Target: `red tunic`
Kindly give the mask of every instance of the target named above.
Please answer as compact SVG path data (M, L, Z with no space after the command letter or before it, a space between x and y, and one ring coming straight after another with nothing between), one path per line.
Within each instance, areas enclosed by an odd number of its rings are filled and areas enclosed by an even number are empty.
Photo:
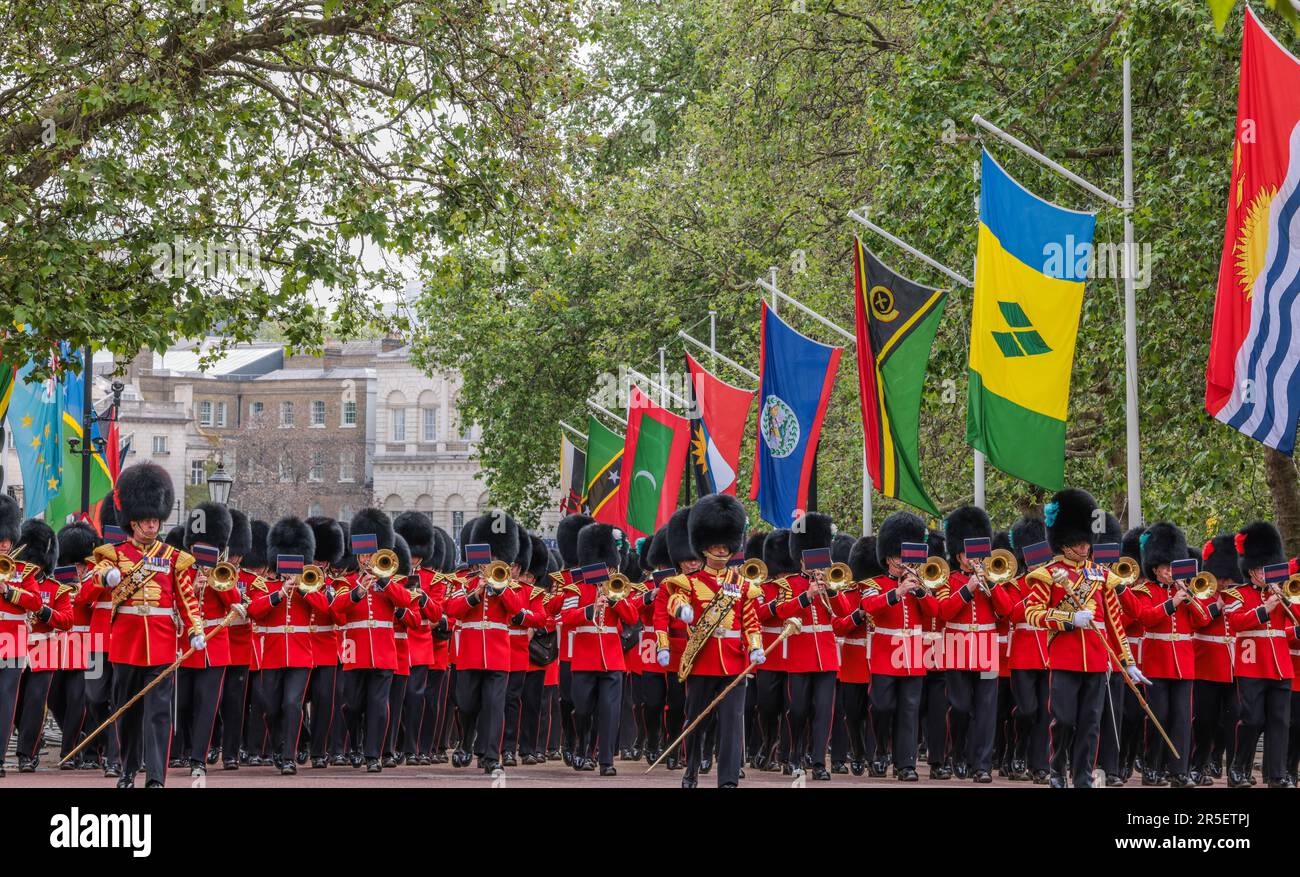
M213 632L226 617L233 605L240 601L241 596L238 587L231 587L223 591L218 591L209 583L203 583L196 567L195 580L195 593L201 607L206 643L205 649L195 652L182 663L182 667L193 668L228 666L233 664L229 633L229 626L217 632ZM176 645L181 653L188 649L187 637L180 636Z
M1202 629L1212 621L1206 604L1198 601L1187 601L1175 607L1173 600L1178 588L1167 588L1155 581L1147 585L1136 619L1145 627L1143 656L1141 667L1143 674L1151 678L1194 679L1196 674L1196 658L1193 632Z
M1077 563L1060 559L1033 571L1026 577L1029 590L1025 600L1025 613L1029 623L1053 631L1049 638L1049 667L1054 670L1089 672L1104 672L1111 666L1106 644L1107 629L1116 632L1117 653L1126 665L1133 662L1123 630L1120 603L1114 591L1106 586L1110 572L1104 567L1089 563ZM1075 610L1093 610L1095 622L1106 629L1075 629L1072 620ZM1065 576L1062 582L1055 581L1054 572Z
M343 580L345 586L336 591L332 605L336 622L343 627L343 639L340 648L340 659L344 671L355 669L397 669L397 649L394 636L396 619L395 610L399 608L411 608L410 593L393 579L381 590L373 586L361 593L359 600L353 600L353 592L358 588L362 573L353 571Z
M907 676L923 676L932 668L926 665L935 663L934 650L927 648L923 635L923 620L937 618L939 610L938 599L928 592L919 597L911 589L900 598L895 591L899 581L887 575L882 575L863 584L860 608L871 617L874 628L868 641L868 661L872 675Z
M1224 587L1217 594L1224 600L1224 607L1221 611L1217 603L1207 606L1212 620L1193 634L1197 679L1211 682L1230 683L1234 682L1233 653L1233 634L1227 622L1227 614L1240 607L1241 597L1238 589L1234 587Z
M789 647L784 662L785 671L794 673L817 672L839 672L840 664L833 621L836 614L833 603L827 598L813 598L810 592L811 581L801 573L786 577L791 590L791 598L777 604L775 608L776 617L782 623L796 617L802 624L799 632L787 638L785 642Z
M605 671L622 671L626 669L620 634L624 624L635 624L640 615L631 599L622 599L608 606L602 616L596 617L594 603L600 590L599 586L585 583L575 583L565 586L561 618L566 636L570 638L571 668L574 672Z
M545 607L549 592L535 584L527 594L527 605L521 613L513 618L510 632L512 655L512 672L525 672L541 670L545 667L532 663L529 646L534 631L546 631L554 629L555 619L547 612Z
M77 593L73 598L74 610L89 614L89 631L86 638L86 655L98 655L108 652L112 615L112 605L109 591L101 583L98 577L91 573L83 580Z
M1001 617L1006 619L1010 627L1007 665L1009 670L1046 670L1046 630L1027 623L1024 596L1027 590L1025 579L1021 578L1007 581L993 588L992 601L994 611Z
M14 576L10 583L12 590L7 600L0 598L0 663L24 665L28 654L28 613L38 611L43 604L37 585L37 567L19 562Z
M434 662L434 647L432 633L432 628L443 616L443 604L445 589L435 582L434 571L419 567L414 574L418 577L418 588L426 596L413 601L417 604L423 600L423 606L417 606L419 618L417 624L408 633L408 647L412 666L430 667Z
M482 595L474 595L479 583L479 576L475 575L457 588L445 606L446 613L457 619L457 670L484 670L509 672L511 665L510 635L510 618L525 608L528 596L522 587L513 582L499 595L490 595L490 589L485 589Z
M939 600L940 617L945 621L943 653L946 669L976 672L1000 672L1001 650L998 641L995 607L992 598L963 571L955 570L950 575L947 585L948 593Z
M31 627L28 637L28 669L34 672L58 670L61 660L60 649L63 639L62 632L71 629L73 620L72 587L60 584L52 577L42 577L33 584L42 604L40 609L29 617ZM48 618L41 618L48 613Z
M775 641L782 631L782 625L777 612L779 605L794 598L789 576L782 576L777 579L764 582L761 587L762 598L755 608L765 649ZM780 672L788 669L787 662L790 652L790 638L786 638L778 648L767 653L767 661L758 669L768 672Z
M314 658L312 624L313 615L329 617L330 606L323 588L304 595L295 585L286 592L282 591L283 581L277 576L266 580L263 586L266 590L255 593L248 609L249 616L255 620L259 626L261 646L261 670L315 667Z
M59 657L59 670L83 671L88 669L88 659L92 642L91 631L91 623L94 612L93 604L81 599L81 594L93 580L88 569L76 590L71 594L72 606L72 626L60 636Z
M702 621L707 607L727 589L736 596L735 601L707 642L699 649L690 676L735 676L747 668L749 651L764 648L756 609L762 598L762 589L744 583L735 567L716 572L706 568L687 575L678 575L667 578L661 584L661 592L667 594L665 613L656 615L656 639L660 643L669 641L669 618L677 620L680 607L690 605L694 616L692 626Z
M179 614L180 628L186 638L203 633L203 619L192 585L194 572L192 555L159 541L143 547L133 539L114 546L106 545L96 548L95 557L116 564L123 576L115 591L123 596L114 613L111 626L109 657L110 662L139 666L157 666L171 663L177 655L178 629L175 616ZM95 574L102 585L107 567L100 563Z
M1257 587L1243 587L1237 590L1241 600L1240 606L1226 615L1230 628L1235 632L1234 651L1234 666L1238 677L1294 680L1295 675L1288 640L1292 633L1292 624L1282 603L1270 613L1265 613L1263 606L1264 599Z
M867 614L861 608L863 583L855 583L852 588L843 590L833 598L832 602L836 607L836 616L832 621L840 658L840 668L837 678L840 682L856 684L870 683L870 670L867 652L867 645L871 629Z

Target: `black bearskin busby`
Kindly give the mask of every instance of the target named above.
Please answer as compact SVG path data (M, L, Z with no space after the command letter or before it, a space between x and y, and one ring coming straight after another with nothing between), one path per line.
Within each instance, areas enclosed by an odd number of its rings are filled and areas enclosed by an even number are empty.
M819 512L808 512L795 520L790 530L790 553L795 562L800 562L804 551L815 549L830 548L836 530L830 516Z
M184 547L187 551L197 543L210 545L220 550L228 549L234 521L226 505L204 500L193 507L188 514L185 526Z
M0 541L6 541L12 544L18 542L22 520L22 511L15 500L7 494L0 494Z
M530 536L519 524L511 519L518 531L518 539L519 547L513 562L518 569L522 571L529 569L531 563L533 546Z
M637 540L636 547L636 553L640 567L645 574L653 572L654 568L651 560L650 553L653 543L653 536L646 536Z
M490 546L492 558L509 564L514 562L520 551L520 528L509 515L502 512L492 512L476 518L469 534L469 544L486 544Z
M181 525L175 525L168 530L163 540L167 544L179 550L185 550L185 544L186 528Z
M103 497L99 504L101 534L110 526L120 526L119 522L118 511L115 502L116 495L115 491L111 491Z
M51 527L43 521L32 519L22 522L18 539L13 550L14 554L22 549L17 559L23 563L39 565L44 575L50 575L57 564L59 548L57 538Z
M441 545L441 562L438 570L445 573L453 572L457 563L455 542L448 532L439 527L436 531L436 536Z
M412 572L412 554L409 545L400 533L395 533L393 550L397 556L398 560L396 575L403 577L410 576Z
M668 551L667 540L667 525L659 528L650 539L650 545L646 553L646 559L652 571L668 568L674 565Z
M698 559L691 548L688 525L690 513L690 506L676 509L663 529L666 549L669 560L668 566L678 567L682 564L692 560Z
M579 532L585 527L595 522L593 518L582 514L571 514L561 519L557 526L556 535L557 546L562 559L568 569L578 565L578 555L577 542Z
M395 536L391 520L388 514L378 508L368 507L360 510L354 514L350 522L350 533L354 536L375 534L377 541L377 550L392 549Z
M89 524L83 521L77 521L62 527L57 536L59 566L87 562L94 551L103 541Z
M1088 492L1078 489L1068 488L1057 492L1045 507L1044 514L1049 544L1054 552L1060 553L1064 547L1082 543L1093 544L1097 535L1094 531L1095 513L1098 507L1095 500Z
M263 569L267 567L267 556L270 525L263 520L255 519L250 522L250 548L243 558L242 567L249 570Z
M344 575L359 571L359 564L355 555L351 551L350 532L350 521L338 521L342 533L344 549L343 554L336 565L337 570Z
M1267 522L1258 521L1246 525L1236 534L1234 542L1238 556L1238 565L1242 582L1249 581L1249 570L1287 562L1287 559L1280 534L1274 525Z
M883 574L884 570L877 557L877 538L873 536L864 536L855 540L849 554L847 562L851 568L854 580L860 582L866 581Z
M1106 512L1104 516L1104 525L1103 532L1096 537L1095 543L1107 544L1110 543L1120 544L1122 550L1122 543L1124 531L1122 526L1116 516L1110 512Z
M336 567L346 551L343 529L339 522L332 518L324 516L312 516L304 522L311 528L315 542L315 556L305 562L323 564L329 567Z
M774 579L779 576L799 573L801 566L799 560L792 555L791 546L791 530L784 528L778 528L769 533L764 541L762 559L768 570L769 576Z
M737 553L743 544L747 525L747 517L742 505L735 497L724 494L710 494L700 498L691 508L688 520L689 540L694 556L703 558L705 550L718 545L726 547L729 555Z
M1222 583L1240 583L1242 579L1238 563L1233 534L1220 534L1205 542L1201 552L1202 568L1212 574Z
M1143 526L1138 526L1130 529L1124 533L1121 542L1121 554L1140 563L1141 551L1141 538L1147 529ZM1233 562L1235 566L1235 549L1234 551Z
M888 557L901 557L901 545L905 542L927 542L929 535L924 521L914 513L903 511L897 511L888 516L881 525L876 544L877 560L882 568L888 570Z
M965 505L954 509L944 520L944 534L947 551L947 559L953 570L959 567L957 555L965 550L965 540L969 538L992 538L992 525L987 513L976 505Z
M1009 536L1011 548L1023 570L1024 566L1024 548L1047 540L1045 522L1039 517L1022 517L1013 524Z
M592 523L582 528L577 537L577 566L585 566L589 564L604 564L612 570L619 569L621 556L618 550L614 526L602 523Z
M125 467L119 476L116 486L119 525L129 532L130 522L149 519L165 520L171 513L174 505L174 491L170 476L158 464L144 462Z
M1188 558L1188 549L1185 536L1181 529L1172 523L1165 521L1159 521L1150 525L1141 539L1141 571L1144 578L1151 581L1156 581L1155 569L1159 566L1169 564L1176 560L1184 560Z
M310 526L296 516L288 516L278 520L270 530L267 541L266 566L273 575L276 571L279 557L283 555L300 555L306 564L314 558L316 549L314 535Z
M459 542L460 550L458 560L459 563L464 563L464 554L466 546L471 542L470 536L474 525L478 518L477 516L465 522L462 526L459 535Z
M833 539L831 545L831 556L832 562L847 564L849 556L856 541L855 537L842 533L837 533Z
M744 549L744 557L746 560L755 559L762 559L763 546L769 531L751 531L747 537Z
M419 511L404 511L393 518L392 525L396 533L405 539L413 557L422 558L425 566L434 566L431 562L435 555L435 532L429 516Z
M529 540L532 546L531 561L526 571L532 575L536 585L545 588L550 587L547 580L550 564L550 556L544 540L535 534L529 534Z
M942 530L928 530L926 541L929 547L930 556L947 557L947 552L946 548L947 542Z
M233 558L243 558L251 550L252 538L251 522L247 515L239 510L231 509L230 513L232 521L231 533L228 545L228 555Z

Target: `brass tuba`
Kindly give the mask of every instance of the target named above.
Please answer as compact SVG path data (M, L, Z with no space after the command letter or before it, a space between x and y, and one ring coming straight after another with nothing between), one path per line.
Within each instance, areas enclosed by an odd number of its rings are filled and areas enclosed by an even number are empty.
M1015 578L1019 564L1014 554L1003 548L992 550L989 558L983 563L986 579L991 585L996 585Z
M318 565L306 565L298 578L298 587L303 594L314 593L321 590L325 585L325 573Z

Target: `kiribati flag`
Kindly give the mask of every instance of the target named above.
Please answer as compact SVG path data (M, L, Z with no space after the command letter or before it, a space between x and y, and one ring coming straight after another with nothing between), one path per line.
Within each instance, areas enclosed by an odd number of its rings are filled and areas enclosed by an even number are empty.
M1234 157L1206 378L1206 410L1220 421L1278 451L1292 455L1300 401L1300 62L1268 33L1247 6L1244 22Z
M758 501L762 519L777 527L788 526L807 509L808 490L819 437L843 348L821 344L797 332L772 312L765 301L762 307L759 404L755 463L749 498Z

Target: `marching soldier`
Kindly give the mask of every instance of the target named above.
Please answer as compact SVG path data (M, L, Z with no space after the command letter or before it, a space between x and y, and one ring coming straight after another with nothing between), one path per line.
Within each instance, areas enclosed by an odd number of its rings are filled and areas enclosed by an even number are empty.
M456 549L450 535L440 528L435 526L436 541L440 545L439 562L430 572L433 577L431 592L436 592L438 607L442 617L432 625L433 657L430 667L427 686L430 696L420 734L422 751L428 753L429 763L439 764L448 762L445 750L446 728L450 724L449 705L451 653L454 621L445 613L445 603L452 589L454 579L451 574L456 566Z
M117 481L118 520L131 529L130 539L115 546L100 546L95 554L97 584L108 592L115 610L111 627L109 661L114 665L113 704L126 704L166 669L176 656L178 629L172 616L177 615L189 646L200 652L205 646L202 615L193 589L193 557L158 540L161 521L173 510L174 496L170 475L154 463L138 463L123 470ZM118 788L133 788L136 773L144 766L147 787L163 787L171 735L171 705L174 694L174 678L158 684L119 718L118 727L123 766Z
M516 767L523 694L528 668L528 646L531 624L538 624L533 611L544 612L540 606L534 606L533 581L529 574L533 553L533 544L530 534L520 529L520 547L513 566L519 570L515 580L520 584L526 607L510 619L509 638L511 659L506 688L502 748L502 764L506 767Z
M344 532L338 521L323 515L307 518L305 524L311 528L315 544L313 563L325 572L325 584L322 592L328 608L321 609L318 604L307 603L312 650L312 665L308 681L307 700L310 719L307 727L310 739L308 755L312 769L326 769L329 764L328 750L333 724L336 718L341 722L336 705L339 654L338 639L333 607L335 571L345 552Z
M689 626L688 639L681 656L679 674L686 677L686 710L688 722L720 694L731 680L751 663L762 664L765 659L761 634L755 608L762 598L761 589L744 583L728 562L743 544L747 520L739 501L726 494L708 494L695 503L687 519L687 537L695 562L702 565L694 571L666 578L660 588L668 594L664 613L655 613L659 665L667 667L670 661L668 619L673 618ZM717 707L718 788L737 787L744 750L743 733L744 688L736 685ZM695 788L704 754L704 737L698 732L687 741L688 757L682 788ZM670 518L670 545L673 537Z
M4 761L13 727L20 683L27 659L27 613L37 611L41 608L40 598L32 584L21 561L15 561L14 576L0 583L0 778L5 775ZM12 559L12 551L20 536L21 512L13 498L0 493L0 554Z
M558 651L548 650L548 644L554 645L554 619L545 609L545 603L550 594L548 587L552 570L551 556L540 536L531 535L532 551L528 570L520 573L520 581L530 588L527 607L516 619L526 632L526 660L525 681L521 700L518 744L520 759L526 766L545 762L544 728L549 722L549 711L545 709L546 677Z
M1122 630L1120 603L1108 583L1111 572L1089 562L1098 508L1090 494L1077 488L1058 491L1044 509L1049 545L1061 558L1028 574L1025 615L1029 623L1047 629L1050 674L1051 748L1050 786L1064 789L1067 757L1075 788L1091 788L1098 748L1101 718L1106 694L1106 680L1110 662L1105 626L1116 632L1123 669L1136 682L1148 682L1134 663Z
M409 546L401 535L395 532L393 549L398 558L397 569L390 586L405 589L411 600L411 607L395 610L394 638L396 649L396 666L392 685L389 692L388 721L382 766L386 768L395 768L400 764L397 749L402 723L406 692L411 674L409 639L412 632L418 630L422 609L408 585L413 570Z
M112 604L106 591L99 586L95 576L84 579L74 599L74 612L89 613L89 633L86 657L87 671L85 675L86 714L85 724L88 729L99 727L111 714L112 664L108 661L110 631L112 618ZM117 730L115 726L105 730L82 754L84 768L102 768L105 778L118 778L121 772L120 753ZM111 491L100 503L102 532L106 538L97 542L96 547L105 541L118 542L125 538L117 524L115 496Z
M1212 620L1193 635L1195 653L1196 673L1193 688L1193 736L1191 776L1198 785L1214 785L1214 766L1212 760L1216 737L1226 721L1235 732L1237 703L1233 661L1233 637L1225 615L1240 608L1241 598L1239 586L1241 579L1233 535L1224 533L1206 541L1202 549L1203 569L1215 576L1218 582L1217 600L1208 606Z
M68 582L61 582L53 575L58 557L58 544L54 531L42 521L30 519L23 523L14 553L24 558L23 587L32 589L39 601L39 608L28 616L30 627L27 637L28 660L19 710L17 753L19 772L34 772L37 767L50 687L58 667L58 636L72 626L72 593L76 584L75 573Z
M51 690L50 702L59 704L57 719L62 733L61 758L67 755L80 741L81 734L87 729L88 701L86 694L86 679L91 642L92 607L78 598L92 567L91 554L102 541L89 523L78 521L62 527L58 534L59 555L54 577L65 574L76 583L70 595L72 600L72 627L60 637L58 669ZM61 769L72 770L83 766L90 758L79 755L78 759L61 765Z
M688 635L687 625L668 611L669 592L661 582L658 588L652 613L655 632L655 661L664 671L665 696L665 725L663 733L665 746L677 737L685 725L686 695L684 683L679 679L680 657L686 646ZM679 575L689 575L701 569L702 561L692 552L688 526L690 507L676 509L662 529L662 540L651 544L650 557L656 569L675 569ZM678 752L670 752L665 759L665 767L671 771L681 766ZM652 693L646 692L647 702L651 701Z
M873 755L874 741L869 719L870 671L867 646L872 621L860 607L865 586L884 572L876 556L877 541L875 537L862 537L854 541L847 560L853 575L853 586L836 595L837 613L832 622L839 643L841 667L837 677L839 700L845 715L847 743L851 772L856 776L862 776Z
M642 724L645 730L642 750L648 764L654 764L668 741L664 736L665 710L667 693L666 672L654 658L656 652L654 628L654 608L660 586L654 577L655 541L657 537L662 550L663 541L661 528L657 533L638 540L637 553L647 591L636 598L641 630L637 646L641 668L640 688Z
M557 526L556 541L563 565L560 586L553 590L545 605L546 611L558 621L564 598L563 587L573 582L572 571L577 566L577 538L581 529L595 520L587 515L572 514L563 518ZM574 736L573 705L571 694L571 660L568 637L564 636L563 623L557 623L556 631L559 648L558 694L562 729L562 752L566 765L572 766L579 745ZM585 754L585 740L581 749Z
M429 691L430 666L434 664L433 627L442 619L445 589L435 583L435 573L441 562L441 544L427 515L419 512L403 512L394 519L394 531L404 538L410 551L413 570L407 581L413 598L412 614L416 623L408 632L408 649L410 657L410 672L403 711L401 750L410 764L430 764L428 749L432 741L422 746L423 721L434 722L436 709L430 709L434 694Z
M255 756L260 764L260 755L267 733L260 681L262 645L261 634L251 620L246 618L247 624L232 624L231 649L239 656L246 638L248 667L244 696L236 700L233 691L223 686L222 721L223 727L223 770L237 770L242 763L252 764ZM270 525L260 520L251 520L249 524L248 548L242 556L238 581L243 603L247 605L254 595L265 590L265 576L268 572L266 556ZM238 735L226 726L231 721L240 728ZM232 527L232 538L237 538L236 532Z
M767 661L756 670L755 679L759 734L761 738L761 751L756 768L791 775L794 769L790 752L790 730L786 713L787 672L790 643L788 639L767 654ZM756 610L765 649L775 641L783 629L777 617L777 607L793 598L791 578L799 572L799 564L792 556L790 529L778 528L767 535L762 542L762 559L768 571L768 580L762 584L763 597Z

